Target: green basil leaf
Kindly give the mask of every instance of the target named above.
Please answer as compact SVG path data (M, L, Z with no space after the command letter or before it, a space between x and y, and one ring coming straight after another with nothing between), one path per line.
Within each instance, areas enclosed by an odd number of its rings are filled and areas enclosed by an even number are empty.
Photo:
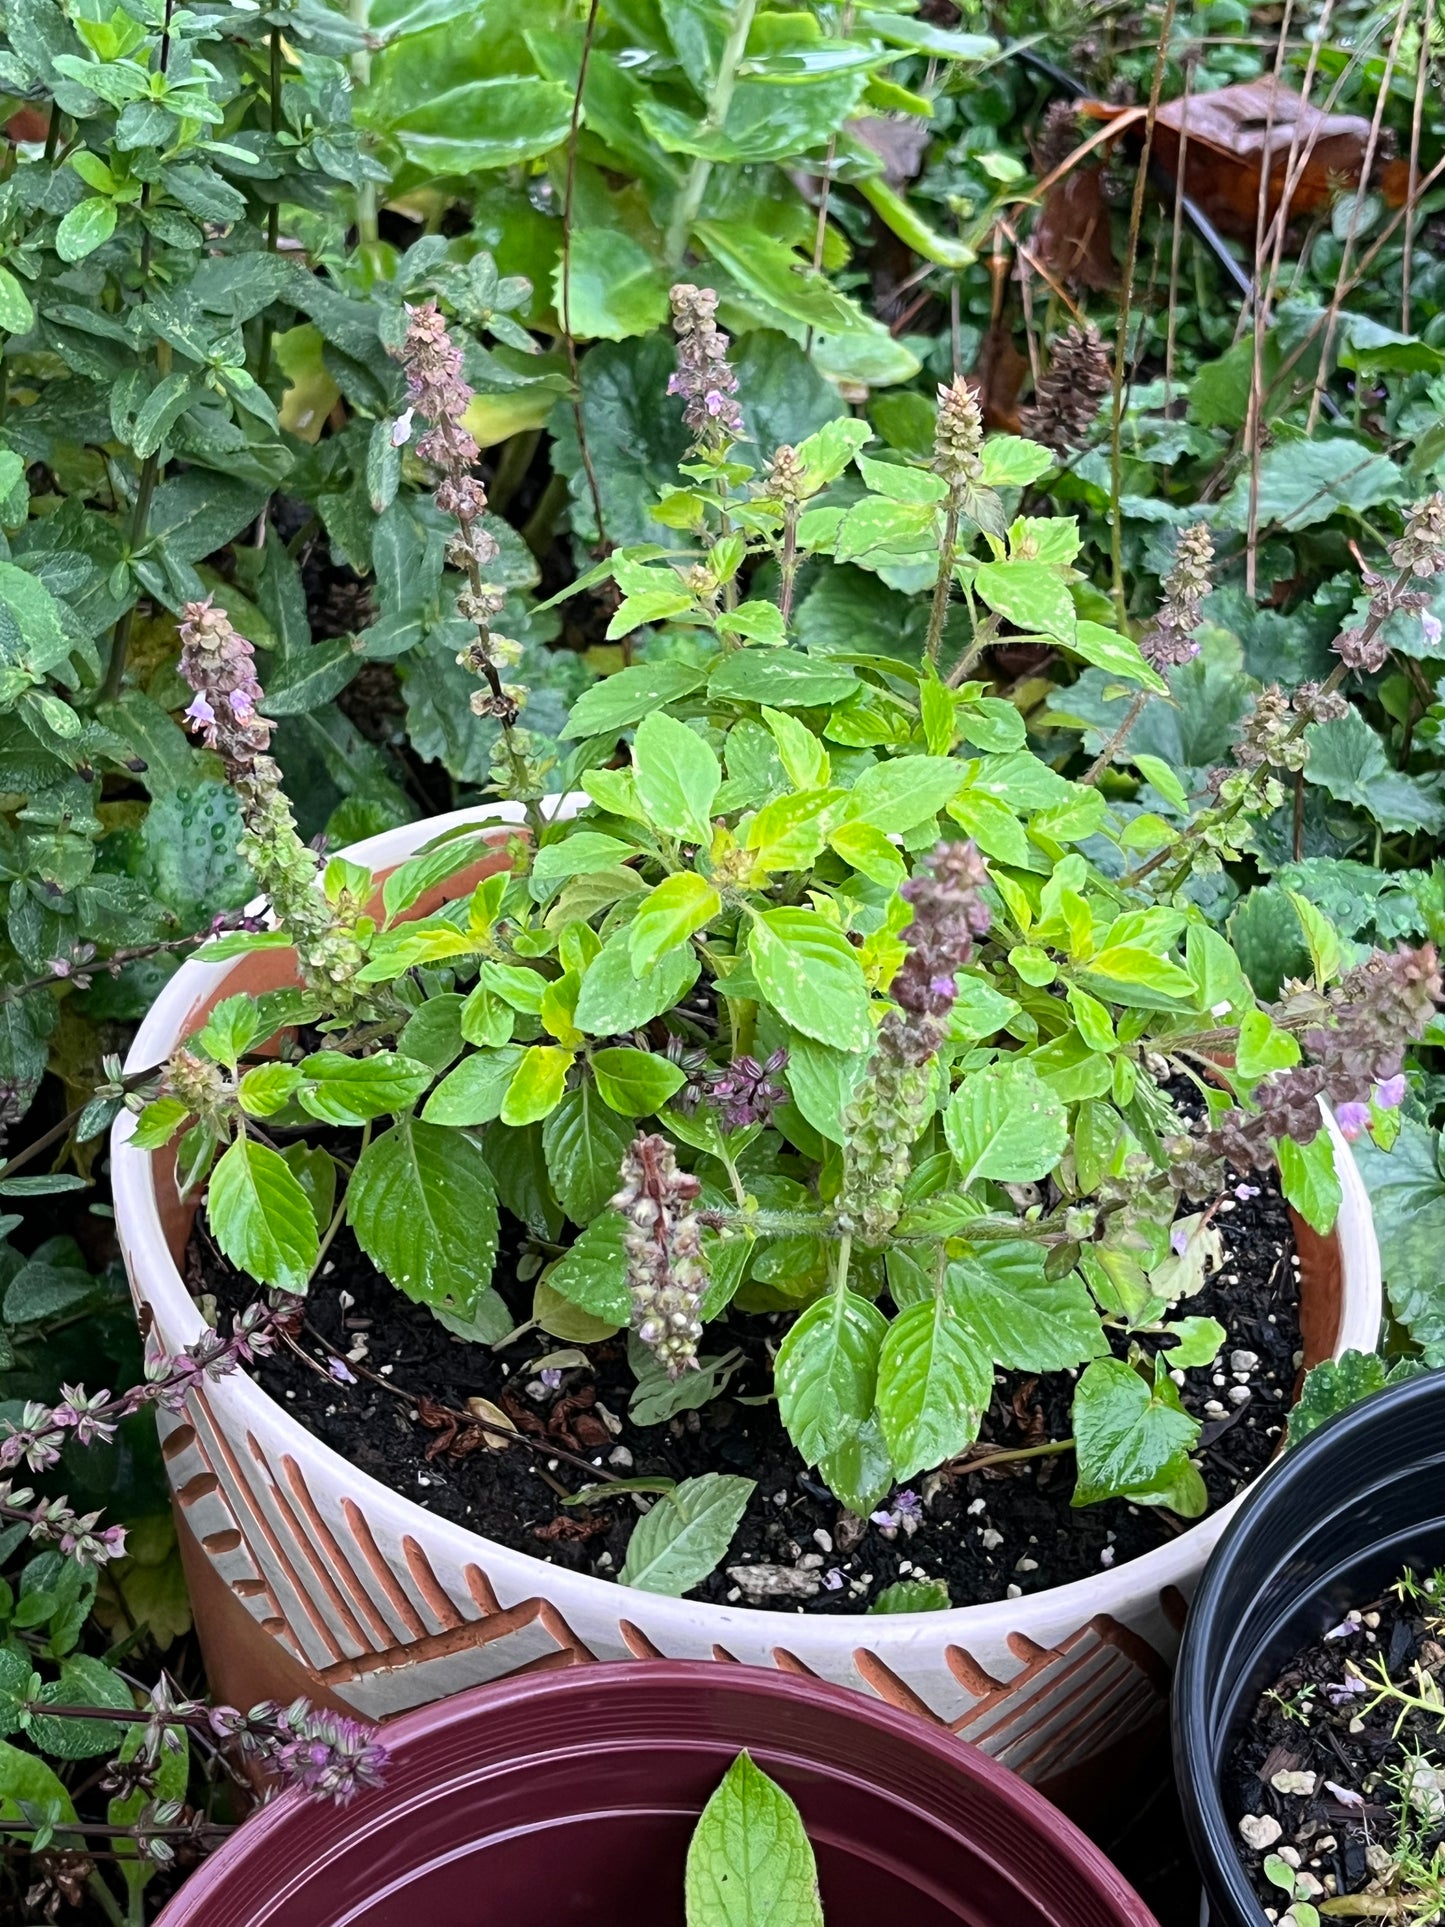
M409 1111L433 1079L431 1066L390 1051L380 1051L360 1059L338 1051L321 1051L304 1058L300 1067L306 1081L298 1093L302 1108L321 1121L342 1126L356 1126L386 1114Z
M317 1229L309 1198L280 1154L243 1135L235 1138L212 1170L208 1194L208 1210L212 1232L223 1255L257 1282L299 1294L304 1293L320 1247Z
M1073 1411L1078 1476L1072 1502L1077 1507L1110 1497L1125 1496L1148 1503L1154 1491L1171 1487L1199 1435L1200 1424L1185 1412L1166 1370L1158 1370L1153 1388L1131 1365L1115 1358L1099 1358L1088 1365L1077 1383Z
M582 1226L596 1218L619 1188L621 1163L632 1134L606 1105L596 1087L586 1081L563 1095L542 1128L544 1151L556 1194L571 1221Z
M686 1082L685 1073L675 1064L663 1057L628 1047L612 1047L593 1052L590 1061L598 1092L612 1109L631 1119L657 1113Z
M889 1326L876 1307L853 1291L831 1292L811 1305L795 1320L780 1346L775 1365L775 1379L780 1415L796 1449L810 1466L843 1448L858 1432L873 1411L879 1353Z
M561 1100L568 1071L573 1061L572 1052L555 1046L537 1045L525 1049L503 1100L500 1116L502 1122L516 1128L549 1118Z
M712 839L711 810L722 781L722 769L713 750L698 732L660 711L646 717L636 730L632 748L634 781L638 798L654 826L669 834L707 847Z
M748 954L758 985L778 1015L804 1035L843 1051L856 1052L865 1049L872 1040L868 990L858 955L841 931L816 911L799 908L779 908L755 917L748 935Z
M623 1242L624 1224L620 1215L606 1210L584 1229L564 1256L549 1268L544 1276L552 1290L586 1313L614 1328L629 1324L631 1316L631 1303L627 1282L627 1262Z
M1096 1306L1087 1288L1074 1270L1052 1279L1045 1275L1043 1248L1023 1240L979 1245L972 1253L948 1265L947 1298L993 1361L1018 1371L1059 1372L1103 1353L1107 1347Z
M907 1308L890 1323L878 1363L877 1412L897 1480L905 1480L920 1470L935 1468L964 1451L974 1442L994 1387L992 1361L946 1297L941 1294Z
M408 1298L471 1318L492 1276L497 1247L498 1211L495 1186L480 1149L461 1132L407 1118L373 1140L357 1162L348 1192L347 1215L363 1251Z
M978 1176L1004 1182L1031 1182L1055 1169L1068 1143L1065 1108L1025 1061L1009 1057L965 1077L951 1098L945 1114L945 1134L961 1170L965 1190Z
M638 977L632 966L629 929L615 931L586 970L574 1015L578 1028L590 1035L604 1037L636 1030L679 1003L697 980L701 962L688 946L666 952L652 968Z

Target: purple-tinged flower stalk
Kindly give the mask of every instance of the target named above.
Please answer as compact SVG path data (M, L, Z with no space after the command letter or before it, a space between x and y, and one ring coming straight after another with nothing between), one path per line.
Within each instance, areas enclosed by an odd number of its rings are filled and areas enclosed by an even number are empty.
M136 1755L142 1785L148 1770L152 1775L163 1753L178 1749L177 1730L186 1727L222 1744L234 1744L243 1757L283 1786L338 1805L346 1805L358 1792L381 1784L389 1761L388 1748L378 1739L378 1729L370 1723L316 1707L303 1698L286 1705L268 1699L244 1710L222 1704L212 1705L180 1695L169 1677L162 1675L149 1695L144 1714L136 1714L142 1737Z
M316 887L316 855L301 839L282 787L281 771L268 752L273 725L261 712L263 697L251 643L238 633L224 610L210 601L187 603L182 611L180 672L195 694L186 713L194 730L220 755L226 779L238 797L244 826L240 847L297 951L303 979L311 988L324 989L334 1009L347 1011L362 994L354 979L365 958L354 927L365 906L344 900L332 905Z
M718 453L746 435L741 410L734 398L738 389L738 377L727 359L728 335L716 325L717 292L680 282L670 290L673 329L677 339L677 367L668 380L667 393L684 399L683 419L699 445Z
M1200 521L1181 531L1171 567L1162 578L1163 598L1154 623L1141 639L1140 648L1147 661L1158 670L1179 666L1193 659L1200 651L1194 634L1201 622L1203 600L1211 588L1210 569L1213 558L1213 543L1208 525Z
M126 1547L126 1527L118 1525L100 1528L101 1511L78 1514L65 1496L38 1499L32 1489L17 1486L7 1479L0 1481L0 1518L14 1524L25 1523L31 1541L52 1544L83 1567L99 1567L124 1554ZM25 1407L25 1421L44 1408Z
M1420 584L1445 572L1445 492L1439 491L1410 508L1401 537L1388 546L1388 555L1397 573L1393 578L1368 569L1361 576L1370 599L1363 624L1342 630L1332 645L1343 667L1374 674L1384 666L1389 647L1382 630L1392 614L1419 615L1424 625L1432 598ZM1439 623L1432 613L1427 618L1438 634Z
M1380 951L1350 972L1329 997L1328 1019L1305 1029L1301 1042L1313 1061L1270 1074L1254 1090L1255 1111L1229 1110L1208 1130L1179 1142L1181 1181L1193 1196L1219 1186L1222 1160L1239 1172L1267 1168L1274 1160L1274 1146L1286 1137L1303 1146L1312 1142L1322 1127L1321 1097L1332 1105L1344 1136L1357 1137L1369 1126L1372 1101L1384 1109L1397 1107L1405 1095L1404 1051L1422 1035L1445 996L1435 946L1427 944L1416 949L1401 945L1392 953Z
M178 1355L156 1354L147 1359L145 1382L114 1396L107 1389L88 1395L82 1386L62 1386L61 1401L52 1407L33 1401L24 1406L19 1421L0 1421L0 1470L7 1471L23 1464L36 1474L55 1467L69 1438L83 1445L111 1442L123 1421L150 1404L171 1412L183 1411L187 1394L203 1381L213 1382L274 1349L276 1325L288 1312L256 1303L234 1315L229 1335L210 1329ZM76 1514L64 1498L33 1503L33 1492L16 1490L6 1481L0 1484L0 1516L29 1522L31 1538L52 1542L85 1565L100 1565L124 1551L124 1527L97 1529L100 1513Z
M481 452L462 419L475 396L463 373L463 357L434 301L408 308L408 325L402 345L390 353L402 364L409 406L394 426L393 439L398 446L410 438L415 415L428 425L416 443L416 453L438 474L434 495L438 508L456 521L458 533L448 549L448 561L466 575L466 586L456 598L456 611L477 633L456 660L485 683L469 700L474 715L498 721L504 732L512 730L526 698L523 687L503 684L500 673L515 666L521 655L521 645L491 629L505 602L504 592L486 580L486 571L499 555L498 543L482 524L488 501L483 484L472 472Z
M711 1079L706 1095L717 1108L724 1130L733 1131L767 1123L775 1106L787 1102L787 1089L770 1081L787 1066L788 1051L781 1047L761 1063L750 1055L739 1056Z
M957 974L971 960L975 940L989 930L992 916L982 894L988 870L974 843L941 842L922 862L916 875L899 888L914 917L901 936L909 950L890 987L895 1006L883 1020L859 1091L845 1113L844 1172L837 1208L839 1228L873 1244L883 1239L899 1217L914 1144L932 1112L934 1060L946 1036L948 1018L957 997Z
M697 1347L703 1328L699 1311L709 1282L701 1246L701 1223L694 1209L702 1187L696 1177L678 1169L672 1146L659 1134L639 1134L626 1151L621 1168L622 1187L610 1204L625 1217L624 1246L632 1305L632 1328L676 1380L686 1369L697 1369Z
M981 521L997 522L994 533L1002 535L1002 511L996 496L983 485L982 449L984 425L977 395L964 378L958 375L950 385L939 387L932 468L946 486L937 573L932 596L925 652L930 663L937 663L944 632L957 558L960 523L966 512ZM981 625L974 638L974 651L982 644L986 633Z

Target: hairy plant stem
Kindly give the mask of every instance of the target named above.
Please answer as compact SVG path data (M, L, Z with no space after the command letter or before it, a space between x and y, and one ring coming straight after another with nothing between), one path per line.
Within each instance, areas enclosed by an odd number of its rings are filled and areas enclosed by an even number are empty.
M1115 753L1125 742L1142 712L1149 698L1149 691L1140 691L1135 694L1124 717L1080 781L1083 785L1094 785L1109 765Z
M948 609L957 554L958 533L962 507L962 489L956 485L950 485L942 540L940 545L939 570L933 593L925 650L927 661L936 666L938 660Z
M1246 799L1270 772L1271 764L1263 763L1251 773L1239 796L1225 808L1211 812L1199 819L1176 843L1164 846L1135 871L1128 874L1122 881L1126 887L1142 881L1169 860L1171 854L1182 854L1180 864L1166 881L1165 889L1171 892L1179 886L1188 874L1194 846L1206 832L1224 827L1238 815ZM1323 694L1331 694L1340 687L1349 672L1349 665L1340 662L1321 686ZM1278 741L1281 749L1298 738L1307 726L1307 719L1299 718ZM1365 624L1365 633L1372 633L1380 624Z
M702 139L720 132L725 124L736 82L737 70L743 57L756 10L757 0L736 0L732 24L722 49L708 109L699 131ZM664 249L666 260L673 269L680 268L685 257L690 232L704 197L713 164L702 156L696 157L677 199L667 228Z
M790 501L785 505L783 537L779 566L780 573L779 608L785 626L790 622L799 566L797 547L797 527L800 509L797 503Z
M98 694L98 701L115 701L121 692L134 622L135 604L120 617L114 630L106 673ZM130 526L129 547L132 554L143 545L147 537L149 516L160 467L159 449L143 460Z
M711 1230L742 1229L763 1237L815 1236L824 1239L836 1239L851 1252L852 1235L819 1213L778 1209L734 1210L724 1207L704 1207L697 1212L702 1223ZM986 1215L968 1220L964 1234L970 1242L1001 1242L1029 1238L1045 1244L1065 1241L1068 1235L1062 1212L1046 1218L1025 1221L1008 1215ZM919 1233L917 1238L894 1231L889 1234L891 1243L936 1242L937 1232Z
M1165 846L1122 880L1126 888L1141 882L1164 864L1172 854L1182 854L1180 864L1167 880L1166 889L1171 891L1179 887L1189 870L1193 847L1204 833L1226 826L1240 811L1246 799L1270 772L1271 764L1263 763L1252 772L1237 798L1228 807L1203 815L1177 842ZM1362 643L1371 639L1389 618L1387 608L1377 612L1373 606L1359 632ZM1342 661L1337 664L1321 686L1321 694L1328 695L1339 689L1350 671L1350 665ZM1297 740L1308 725L1309 717L1298 717L1278 741L1280 750ZM1414 578L1412 570L1407 567L1400 571L1392 587L1392 592L1405 589ZM1384 599L1387 604L1393 596Z
M1123 630L1128 615L1123 569L1121 500L1122 494L1122 426L1129 329L1134 280L1152 144L1176 8L1176 0L1166 0L1159 28L1159 45L1152 78L1131 208L1128 239L1121 276L1118 332L1115 347L1110 442L1110 499L1112 591L1118 625Z

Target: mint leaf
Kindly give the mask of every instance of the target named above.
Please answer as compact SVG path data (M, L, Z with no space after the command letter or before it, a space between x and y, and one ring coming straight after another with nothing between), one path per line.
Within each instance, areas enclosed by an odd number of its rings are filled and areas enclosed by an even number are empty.
M800 1815L790 1798L743 1753L736 1759L700 1817L688 1851L685 1882L686 1927L824 1927L815 1860Z
M634 1528L619 1579L622 1584L679 1598L710 1575L722 1560L755 1488L755 1481L731 1475L710 1473L684 1481L658 1501Z

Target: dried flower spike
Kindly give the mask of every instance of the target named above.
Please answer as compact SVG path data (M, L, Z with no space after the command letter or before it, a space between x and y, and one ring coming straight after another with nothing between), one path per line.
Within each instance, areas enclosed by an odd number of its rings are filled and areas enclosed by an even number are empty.
M1200 521L1181 531L1173 563L1162 579L1163 599L1154 623L1140 642L1141 652L1152 666L1160 670L1185 664L1200 652L1194 634L1201 621L1203 600L1211 590L1210 569L1213 557L1213 543L1208 525Z
M739 380L727 359L728 337L716 324L717 292L678 282L670 291L673 329L677 338L677 367L668 382L667 394L684 397L684 420L700 444L718 450L742 438L745 432L741 411L735 399Z
M1063 457L1088 447L1101 401L1112 390L1112 369L1108 351L1096 327L1072 325L1053 342L1050 367L1039 379L1033 404L1020 413L1023 433Z
M1340 631L1332 645L1344 667L1373 674L1383 667L1390 648L1382 630L1389 617L1397 613L1420 616L1423 625L1437 623L1429 608L1431 596L1415 584L1445 573L1445 494L1439 491L1411 507L1401 537L1388 546L1388 555L1398 574L1394 578L1366 568L1361 577L1370 597L1364 623Z
M976 487L982 479L981 452L984 428L979 402L973 389L961 375L951 383L938 389L938 410L935 427L933 467L952 490Z
M674 1380L686 1369L697 1369L697 1345L703 1330L699 1312L708 1281L701 1248L701 1225L693 1208L701 1190L699 1179L678 1169L671 1145L661 1135L643 1134L635 1139L624 1156L621 1170L622 1188L610 1203L625 1217L624 1245L633 1310L632 1325L640 1340L652 1349Z

